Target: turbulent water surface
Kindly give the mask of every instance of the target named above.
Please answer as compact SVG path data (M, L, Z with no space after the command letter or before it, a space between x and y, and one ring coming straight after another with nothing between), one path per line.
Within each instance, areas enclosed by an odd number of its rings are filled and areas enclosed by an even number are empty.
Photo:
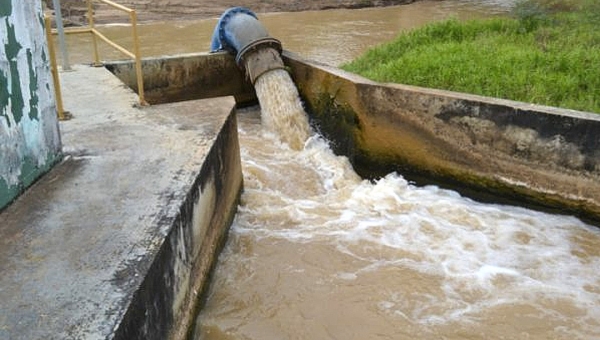
M206 305L198 320L196 339L573 339L600 338L600 231L572 217L552 215L510 206L481 204L434 186L416 187L394 172L375 182L363 180L355 174L346 158L333 155L325 140L309 132L293 83L285 71L277 70L260 77L256 88L262 109L239 112L245 192L226 247L220 258Z

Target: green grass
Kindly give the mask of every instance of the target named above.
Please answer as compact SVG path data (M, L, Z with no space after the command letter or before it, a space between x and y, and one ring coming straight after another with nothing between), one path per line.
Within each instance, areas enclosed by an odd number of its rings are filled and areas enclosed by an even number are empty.
M512 18L497 18L462 22L451 20L436 23L403 34L393 41L375 48L342 68L377 81L400 83L497 97L540 104L600 113L600 0L530 0L519 3Z

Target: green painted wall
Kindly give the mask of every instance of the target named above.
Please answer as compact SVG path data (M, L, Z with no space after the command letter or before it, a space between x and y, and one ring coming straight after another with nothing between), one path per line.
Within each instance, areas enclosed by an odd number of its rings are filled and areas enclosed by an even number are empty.
M41 5L41 1L0 0L0 210L11 202L41 175L50 169L61 157L61 147L52 80L50 71Z

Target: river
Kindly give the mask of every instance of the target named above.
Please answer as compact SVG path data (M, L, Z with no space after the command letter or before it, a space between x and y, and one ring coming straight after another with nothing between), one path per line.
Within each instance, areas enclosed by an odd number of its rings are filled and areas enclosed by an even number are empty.
M286 13L275 13L259 14L259 18L272 36L281 40L284 48L309 58L332 65L337 65L351 60L371 47L393 38L402 32L430 22L447 18L470 19L505 14L515 0L440 0L424 1L402 6L368 8L357 10L332 10ZM138 28L142 56L146 57L172 54L208 51L213 30L218 18L193 21L167 22L157 22L142 24ZM91 40L88 35L70 35L67 40L69 48L69 60L73 63L90 63L93 59ZM103 34L132 51L131 28L124 24L98 26ZM111 60L125 58L122 54L102 42L99 42L101 60Z

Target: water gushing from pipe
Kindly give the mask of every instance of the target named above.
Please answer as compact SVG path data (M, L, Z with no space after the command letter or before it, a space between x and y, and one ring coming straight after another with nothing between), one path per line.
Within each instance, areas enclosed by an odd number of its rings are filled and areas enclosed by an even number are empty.
M298 91L289 75L286 71L281 56L282 47L279 41L269 36L265 28L258 20L255 14L247 8L235 7L227 10L221 17L215 28L211 44L211 51L215 52L224 50L236 55L236 61L239 67L243 69L255 88L262 111L261 119L265 127L278 134L281 140L297 151L301 149L311 133L307 116L302 106Z

